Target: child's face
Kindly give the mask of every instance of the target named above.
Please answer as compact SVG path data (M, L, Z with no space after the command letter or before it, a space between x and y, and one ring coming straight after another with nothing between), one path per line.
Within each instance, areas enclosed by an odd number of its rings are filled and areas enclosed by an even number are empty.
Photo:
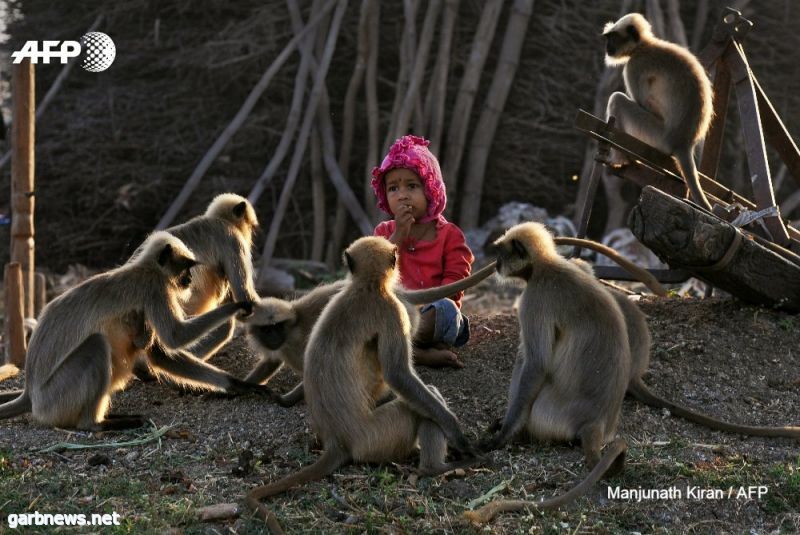
M417 174L408 169L402 168L396 168L387 172L385 176L385 184L387 200L391 211L395 216L409 209L416 222L427 214L428 203L424 193L424 188L420 179Z

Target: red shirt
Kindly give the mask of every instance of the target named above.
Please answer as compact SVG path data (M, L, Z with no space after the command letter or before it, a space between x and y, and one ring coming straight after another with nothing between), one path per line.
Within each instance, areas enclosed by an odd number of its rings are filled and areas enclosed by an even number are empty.
M399 247L400 281L404 287L413 290L442 286L462 279L470 275L474 256L466 244L465 238L459 227L441 218L436 224L437 237L430 241L414 241L408 240ZM374 235L389 239L395 231L395 220L381 222L374 230ZM451 298L460 309L464 291L460 292Z

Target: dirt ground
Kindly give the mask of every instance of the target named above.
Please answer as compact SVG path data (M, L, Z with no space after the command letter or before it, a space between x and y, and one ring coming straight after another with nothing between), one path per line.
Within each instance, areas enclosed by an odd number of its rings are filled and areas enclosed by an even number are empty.
M491 455L492 465L445 477L419 478L414 474L415 458L384 466L347 466L330 477L269 501L288 533L457 533L468 532L515 533L787 533L800 531L800 450L795 440L772 438L751 438L708 430L626 398L618 432L630 446L625 470L561 511L504 515L483 527L471 526L461 515L469 503L499 486L496 497L539 499L564 492L586 473L578 446L513 444ZM61 442L99 446L117 441L147 438L147 432L101 436L40 428L24 416L0 423L0 531L7 527L8 513L119 513L123 523L107 533L260 533L264 527L247 513L225 520L200 522L196 509L217 503L240 503L246 489L282 476L312 462L319 455L306 423L304 405L285 410L256 397L228 399L176 392L164 385L136 383L115 397L114 411L149 414L156 427L171 426L166 435L141 445L44 452L40 449ZM648 298L640 304L648 316L654 340L648 384L659 394L727 420L756 425L800 424L800 317L745 305L726 299L697 300ZM505 409L507 387L516 351L518 326L511 306L516 289L509 287L469 299L465 306L472 309L472 340L459 354L467 366L460 370L419 369L424 380L437 386L475 440ZM213 361L218 365L243 375L256 358L240 337ZM669 499L627 500L608 495L615 489L678 489L682 496ZM297 381L290 371L281 371L274 384L283 392ZM5 381L3 390L22 386L20 377ZM766 494L746 496L749 487L762 488ZM81 532L102 532L97 528L83 528Z

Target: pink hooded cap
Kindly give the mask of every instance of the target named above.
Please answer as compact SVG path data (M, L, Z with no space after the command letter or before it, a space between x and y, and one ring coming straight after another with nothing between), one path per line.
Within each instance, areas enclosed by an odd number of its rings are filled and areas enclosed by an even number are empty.
M392 169L399 168L409 169L418 175L422 183L425 196L428 202L427 213L419 222L424 223L440 219L446 205L446 192L438 160L427 148L430 142L424 138L412 135L405 135L395 141L380 166L373 169L371 185L378 200L378 207L388 214L393 215L389 207L385 190L384 177L386 173Z

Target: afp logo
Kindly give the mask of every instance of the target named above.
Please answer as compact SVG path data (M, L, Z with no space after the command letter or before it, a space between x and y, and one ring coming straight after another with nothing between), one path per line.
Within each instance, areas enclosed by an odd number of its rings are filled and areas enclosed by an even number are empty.
M80 41L55 41L47 40L41 42L41 47L39 41L27 41L21 50L12 53L13 63L18 64L24 59L29 58L33 64L37 64L41 58L43 63L49 64L51 59L55 58L60 59L60 63L65 64L71 58L82 57L81 66L89 72L100 72L106 70L114 61L116 54L114 42L107 34L100 32L90 32L81 37Z

